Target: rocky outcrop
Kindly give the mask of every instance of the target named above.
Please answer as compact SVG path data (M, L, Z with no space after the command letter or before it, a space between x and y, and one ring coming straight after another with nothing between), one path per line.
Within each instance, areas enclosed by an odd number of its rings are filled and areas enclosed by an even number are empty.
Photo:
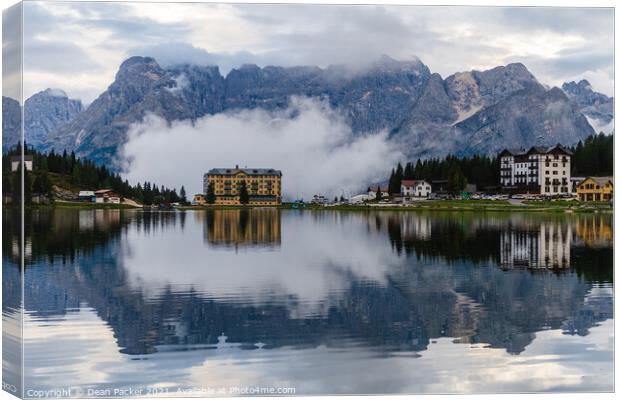
M486 71L460 72L445 79L433 73L420 60L398 61L385 56L361 70L343 66L331 66L324 69L310 66L288 67L246 65L232 70L224 78L215 66L182 65L164 69L151 57L132 57L121 65L114 81L86 110L52 133L41 147L45 149L75 150L77 155L114 166L130 124L141 121L149 112L170 121L193 119L222 112L258 108L269 110L286 109L292 96L301 96L323 99L344 116L354 132L362 134L386 130L409 157L439 157L451 153L470 155L474 153L494 153L505 147L527 147L534 144L549 145L559 142L569 146L593 133L578 105L557 88L548 90L520 63L497 67Z
M20 141L21 131L21 108L19 102L11 98L3 96L2 99L2 150L4 152L14 146Z
M609 97L601 93L595 92L587 80L582 80L577 83L573 81L564 83L561 87L568 97L576 103L582 113L592 121L595 128L606 125L610 125L614 118L614 101L613 97Z
M48 134L74 118L83 110L81 100L70 99L64 91L60 89L51 89L49 88L32 96L25 101L24 114L24 127L25 141L30 145L38 147L44 143L47 139Z

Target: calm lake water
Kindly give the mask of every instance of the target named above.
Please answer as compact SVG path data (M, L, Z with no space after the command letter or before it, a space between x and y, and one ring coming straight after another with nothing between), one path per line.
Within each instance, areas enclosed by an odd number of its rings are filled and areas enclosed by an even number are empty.
M26 222L26 250L24 332L25 395L35 397L39 390L72 389L71 396L130 394L217 395L276 390L299 394L428 393L464 393L553 391L613 391L613 283L612 214L603 214L352 212L279 210L273 209L171 212L59 209L29 212ZM3 309L5 346L17 341L19 319L18 216L3 212ZM5 349L5 381L20 363L20 356Z

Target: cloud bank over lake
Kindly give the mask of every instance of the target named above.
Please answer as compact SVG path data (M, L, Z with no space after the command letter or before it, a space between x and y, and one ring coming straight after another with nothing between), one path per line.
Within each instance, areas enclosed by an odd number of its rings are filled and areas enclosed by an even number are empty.
M404 155L387 140L387 132L364 135L354 134L343 116L329 107L325 102L303 98L292 98L290 107L283 111L271 112L256 109L203 117L195 121L181 121L168 124L165 120L151 115L146 117L143 123L132 125L128 132L129 140L122 150L129 161L124 176L132 182L147 180L178 189L183 184L189 195L202 192L202 177L210 168L242 166L280 169L283 174L283 195L286 200L302 197L308 201L316 193L332 196L356 192L386 179L391 169Z

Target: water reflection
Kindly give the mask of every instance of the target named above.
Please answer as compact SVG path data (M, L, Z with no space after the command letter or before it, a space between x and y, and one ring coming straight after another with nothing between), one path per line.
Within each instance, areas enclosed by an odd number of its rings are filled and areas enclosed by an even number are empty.
M278 247L281 242L281 210L272 208L249 210L245 209L210 211L195 214L198 219L202 219L204 224L204 237L207 242L215 247L263 247L267 248Z
M82 349L91 356L89 366L114 362L124 371L127 363L144 362L161 374L175 367L179 372L165 382L181 386L193 382L190 370L209 360L222 368L232 361L258 363L279 378L300 367L287 361L292 356L302 357L315 368L340 359L335 354L354 352L360 380L372 372L373 359L385 359L383 367L396 373L404 381L384 383L383 394L402 391L409 376L398 367L402 356L412 359L430 357L434 342L449 338L451 343L500 350L505 354L522 357L544 331L589 337L602 322L613 318L612 283L611 215L554 215L446 213L356 213L249 210L194 212L190 218L183 212L86 211L60 210L33 212L27 232L33 248L25 274L27 323L38 334L27 342L26 357L31 364L64 357L57 345L61 339L69 346L77 344L52 327L76 323L86 336L90 329L115 342L119 358ZM79 356L54 373L34 370L27 384L37 387L49 385L62 373L73 376ZM335 387L332 381L307 393L362 393L364 386ZM93 373L80 376L85 384L96 387L106 380ZM449 369L450 351L438 349L445 363L434 368L442 374ZM599 369L612 370L607 351L597 359ZM126 375L128 385L142 382L143 375ZM247 384L256 383L252 378L226 377ZM154 355L182 352L187 354L179 358ZM246 350L262 350L260 362ZM320 357L310 355L322 348L331 349Z

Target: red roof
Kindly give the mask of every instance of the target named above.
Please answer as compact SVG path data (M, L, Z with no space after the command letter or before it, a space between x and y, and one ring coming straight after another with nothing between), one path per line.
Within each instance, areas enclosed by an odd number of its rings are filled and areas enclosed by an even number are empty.
M423 180L402 180L401 183L401 185L408 187L418 185L416 184L421 183L426 182Z

